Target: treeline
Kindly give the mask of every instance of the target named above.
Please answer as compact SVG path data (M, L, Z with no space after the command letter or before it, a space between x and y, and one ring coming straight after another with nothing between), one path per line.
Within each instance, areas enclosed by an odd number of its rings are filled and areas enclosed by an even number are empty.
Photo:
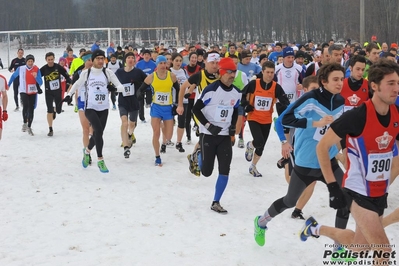
M196 1L176 0L56 0L56 6L54 0L16 0L12 1L3 1L0 13L0 31L47 29L114 27L130 28L147 27L179 27L180 40L217 42L229 40L242 40L268 42L276 40L304 42L309 39L320 42L333 38L337 40L350 38L359 41L360 0L273 0L202 0ZM399 40L399 9L398 0L365 0L366 41L373 35L377 35L379 41L395 42Z

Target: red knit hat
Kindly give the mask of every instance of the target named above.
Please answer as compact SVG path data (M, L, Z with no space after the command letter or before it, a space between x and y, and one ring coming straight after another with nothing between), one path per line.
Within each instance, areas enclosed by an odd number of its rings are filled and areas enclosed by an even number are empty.
M219 62L219 72L220 76L226 74L227 70L236 71L237 69L237 68L232 58L226 57L228 58L222 58Z

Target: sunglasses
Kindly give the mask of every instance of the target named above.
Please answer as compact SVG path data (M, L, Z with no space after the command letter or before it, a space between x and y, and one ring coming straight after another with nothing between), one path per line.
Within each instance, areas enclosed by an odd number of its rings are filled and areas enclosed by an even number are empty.
M223 69L221 70L225 70L227 74L230 74L235 73L238 71L236 70Z

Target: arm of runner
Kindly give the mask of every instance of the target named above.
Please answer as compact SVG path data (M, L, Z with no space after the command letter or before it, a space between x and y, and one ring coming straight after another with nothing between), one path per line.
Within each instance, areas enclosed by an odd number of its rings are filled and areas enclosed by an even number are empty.
M201 122L201 124L205 126L209 122L206 118L201 110L205 107L205 105L202 100L203 99L198 99L194 105L192 109L193 114L195 115L197 119Z
M330 158L329 153L330 148L338 143L341 139L334 131L332 128L329 128L325 135L323 137L319 142L316 147L316 151L320 166L322 172L325 180L327 184L331 183L336 182L331 166Z
M178 106L176 110L176 112L180 115L182 115L184 111L183 102L184 96L186 92L186 89L189 88L189 92L192 86L194 88L190 91L192 92L194 90L195 86L195 84L190 84L187 79L181 86L178 95Z
M113 83L113 85L117 88L117 92L122 92L124 91L124 87L120 82L116 75L115 76L114 72L108 69L106 69L106 71L109 77L109 81Z
M75 92L76 90L82 86L83 86L87 79L87 70L83 70L80 75L78 80L74 83L68 92L67 96L72 96Z
M8 85L8 86L12 86L11 85L15 79L16 78L19 76L19 69L18 67L17 71L14 71L9 80Z

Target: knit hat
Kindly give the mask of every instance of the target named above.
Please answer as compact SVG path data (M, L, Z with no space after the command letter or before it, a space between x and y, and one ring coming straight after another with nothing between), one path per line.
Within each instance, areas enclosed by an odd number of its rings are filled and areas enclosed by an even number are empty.
M60 57L59 60L59 64L62 60L66 65L67 62L65 58L64 57Z
M285 49L284 47L283 54L283 58L287 57L288 56L293 56L295 55L293 49L290 47L286 47Z
M396 48L397 49L398 48L398 44L396 43L391 43L390 48Z
M301 51L298 51L295 55L295 59L300 58L305 58L305 52Z
M265 54L261 54L259 57L259 62L263 60L261 59L267 58L267 55Z
M156 60L156 65L158 66L159 63L163 62L167 62L167 60L165 56L161 55L159 55Z
M147 49L143 50L142 51L142 55L147 54L151 55L151 51Z
M34 61L35 61L35 59L33 55L32 54L28 54L25 59L27 61L31 59Z
M93 62L95 58L99 56L103 56L105 59L105 52L103 50L97 49L99 50L96 50L92 53L91 58Z
M219 72L220 76L222 76L227 73L227 70L236 71L237 69L237 68L232 58L222 58L219 62Z

